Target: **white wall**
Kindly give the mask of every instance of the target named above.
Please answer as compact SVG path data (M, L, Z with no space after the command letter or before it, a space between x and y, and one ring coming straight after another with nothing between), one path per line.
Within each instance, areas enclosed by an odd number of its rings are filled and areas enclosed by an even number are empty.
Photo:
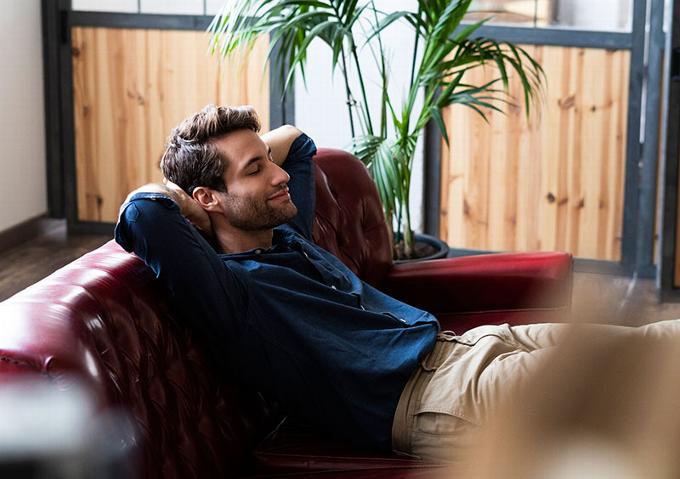
M0 23L0 232L33 217L47 213L44 120L44 108L40 0L3 0Z
M331 78L331 51L321 40L314 40L310 48L306 69L306 86L298 75L295 85L295 117L297 126L309 134L319 146L343 148L349 144L351 136L342 76L338 70ZM391 72L389 88L389 93L394 106L399 108L406 94L409 80L413 47L413 35L410 26L403 24L393 24L383 34L383 42L387 52ZM412 227L418 231L423 231L423 143L421 139L416 153L412 175L411 198ZM364 74L368 97L377 100L372 106L374 128L379 121L379 74L372 56L367 48L360 53L360 60ZM387 11L412 8L417 4L412 0L379 0L375 2L379 10ZM357 84L352 85L353 94L357 96L360 92Z

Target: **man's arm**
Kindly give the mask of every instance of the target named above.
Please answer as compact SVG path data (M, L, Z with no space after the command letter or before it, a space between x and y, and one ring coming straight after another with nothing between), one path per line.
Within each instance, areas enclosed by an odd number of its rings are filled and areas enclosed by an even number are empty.
M133 252L141 258L168 290L174 306L180 309L181 315L198 334L202 336L214 359L219 361L226 360L225 347L233 336L233 328L237 326L235 321L245 310L245 292L242 284L223 263L215 251L182 214L199 224L203 221L195 209L172 188L165 185L150 184L133 191L121 208L119 220L115 230L115 239L125 250Z
M273 162L279 166L283 165L287 157L293 143L302 133L302 131L291 125L285 125L261 135L261 139L270 147Z
M315 184L314 171L312 167L312 158L316 153L316 145L308 136L295 127L287 125L271 131L262 136L263 141L270 146L272 153L272 160L289 174L291 178L288 185L292 201L298 209L298 213L288 224L294 229L308 239L312 240L312 228L315 211Z
M121 212L130 201L132 197L139 193L156 193L167 196L175 202L178 206L182 215L201 231L210 236L213 234L209 216L205 210L199 206L197 202L187 194L177 185L165 179L164 184L150 183L143 186L129 193L125 201L121 207Z

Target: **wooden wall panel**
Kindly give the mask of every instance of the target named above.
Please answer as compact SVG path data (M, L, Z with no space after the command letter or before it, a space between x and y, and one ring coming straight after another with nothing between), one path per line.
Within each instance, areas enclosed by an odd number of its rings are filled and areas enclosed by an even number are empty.
M507 115L488 111L488 124L472 110L459 106L451 107L444 113L452 148L443 147L442 188L441 236L454 248L502 251L511 250L566 250L579 257L618 261L621 255L629 52L561 47L524 46L544 67L547 79L543 99L527 121L522 103L521 89L517 81L510 82L515 105L506 106ZM495 77L496 71L490 66L469 73L469 81L479 85Z
M208 38L206 32L161 30L74 28L72 36L78 219L89 221L115 221L119 207L128 192L143 183L162 180L158 164L164 149L164 143L172 127L184 118L208 104L252 104L260 115L264 131L269 126L269 93L268 72L263 69L268 45L266 39L259 42L251 55L238 61L221 61L208 53Z

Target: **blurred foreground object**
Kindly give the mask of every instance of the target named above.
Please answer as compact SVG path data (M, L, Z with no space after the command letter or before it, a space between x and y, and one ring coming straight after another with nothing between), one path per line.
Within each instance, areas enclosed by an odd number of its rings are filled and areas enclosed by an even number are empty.
M126 438L134 438L132 427L125 414L110 411L103 413L96 410L95 403L85 388L77 384L71 384L67 390L60 389L52 382L35 379L18 379L3 383L0 387L0 478L62 479L134 477L132 461L132 445Z
M571 479L583 478L614 479L642 478L649 479L680 478L680 346L677 340L641 337L634 335L590 335L587 326L576 325L563 343L556 347L543 366L525 388L500 408L484 433L481 446L468 465L465 476L474 478Z

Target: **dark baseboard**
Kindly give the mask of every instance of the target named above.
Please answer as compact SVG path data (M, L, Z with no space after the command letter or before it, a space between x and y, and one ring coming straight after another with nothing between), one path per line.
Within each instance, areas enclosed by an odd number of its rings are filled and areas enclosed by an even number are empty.
M22 244L30 240L53 231L60 228L65 228L65 220L48 218L44 214L25 221L0 232L0 252Z

